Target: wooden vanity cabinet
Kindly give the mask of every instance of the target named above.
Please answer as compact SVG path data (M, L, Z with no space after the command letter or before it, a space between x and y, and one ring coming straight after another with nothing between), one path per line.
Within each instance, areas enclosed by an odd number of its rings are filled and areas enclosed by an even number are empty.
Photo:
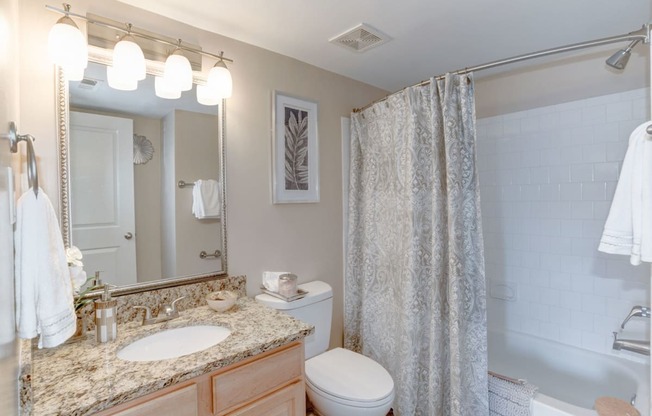
M98 413L101 416L253 416L305 416L304 353L303 342L294 342L221 369L158 391Z

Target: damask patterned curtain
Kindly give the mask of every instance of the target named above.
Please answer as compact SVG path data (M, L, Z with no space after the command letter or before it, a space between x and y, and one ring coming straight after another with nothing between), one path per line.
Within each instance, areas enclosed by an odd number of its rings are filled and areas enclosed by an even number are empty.
M475 111L472 76L448 74L444 81L432 79L429 85L408 88L352 117L351 136L351 173L345 287L345 346L371 357L383 365L393 375L397 395L394 404L394 413L398 415L455 416L488 416L485 276L475 146Z

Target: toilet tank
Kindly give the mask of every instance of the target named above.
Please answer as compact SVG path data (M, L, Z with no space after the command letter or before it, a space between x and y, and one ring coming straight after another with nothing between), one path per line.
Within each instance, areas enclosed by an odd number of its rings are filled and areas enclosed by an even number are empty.
M324 282L320 281L315 281L298 285L298 287L308 292L306 296L302 298L291 302L287 302L283 300L267 294L260 294L255 297L256 301L290 315L304 322L314 325L315 329L314 333L305 339L305 356L306 360L326 351L329 345L330 334L332 318L332 298L333 294L331 286Z

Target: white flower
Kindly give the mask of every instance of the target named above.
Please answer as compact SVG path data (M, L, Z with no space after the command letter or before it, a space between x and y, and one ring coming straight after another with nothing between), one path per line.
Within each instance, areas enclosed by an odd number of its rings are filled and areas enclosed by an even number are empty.
M66 249L66 253L67 261L69 266L74 266L83 267L83 264L81 260L83 256L80 250L75 246L70 246L70 247Z
M70 266L69 268L71 280L75 293L79 293L81 287L87 280L87 275L81 266Z

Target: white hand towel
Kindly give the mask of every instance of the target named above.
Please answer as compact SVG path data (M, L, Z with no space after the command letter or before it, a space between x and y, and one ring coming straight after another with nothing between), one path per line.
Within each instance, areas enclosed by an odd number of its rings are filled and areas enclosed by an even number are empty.
M220 193L221 187L218 181L210 179L211 180L197 180L193 188L193 201L192 212L197 219L214 218L219 218L221 214L221 204Z
M646 122L637 127L630 136L628 149L626 153L615 194L598 249L603 252L614 254L629 255L631 265L639 265L641 261L652 262L652 220L650 216L652 209L652 137L645 132L647 128L652 122Z
M38 344L40 348L52 348L62 343L75 333L76 325L76 316L74 310L72 285L58 220L50 201L41 188L37 197L31 189L20 197L17 203L17 218L15 236L16 320L18 337L30 339L40 335Z

